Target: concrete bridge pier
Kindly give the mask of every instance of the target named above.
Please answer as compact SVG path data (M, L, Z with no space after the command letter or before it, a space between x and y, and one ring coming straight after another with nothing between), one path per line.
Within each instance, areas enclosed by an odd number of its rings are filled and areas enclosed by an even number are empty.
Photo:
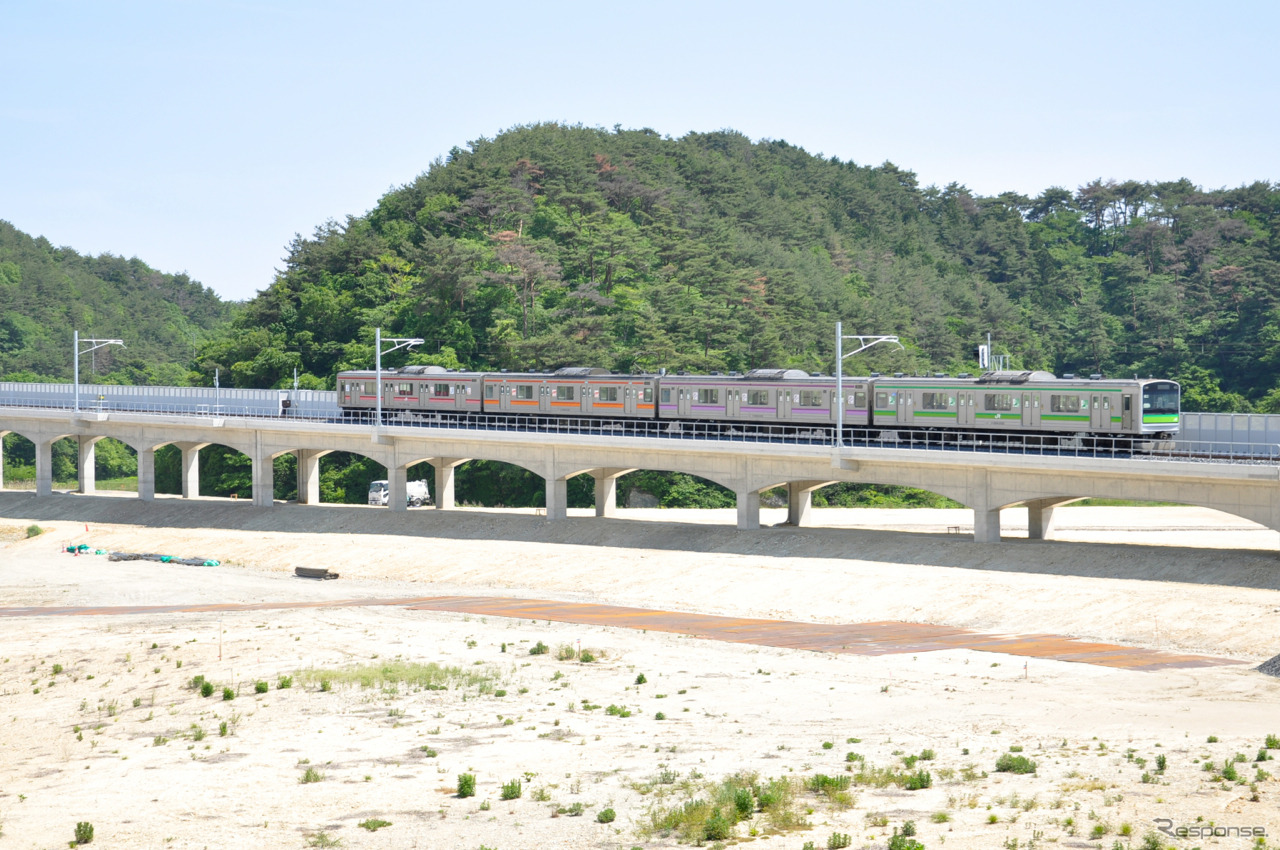
M78 492L86 495L94 493L96 486L96 461L95 444L99 438L83 435L79 435L77 439L78 447Z
M199 470L198 461L200 449L208 445L207 443L178 442L174 444L180 450L180 466L181 494L184 499L194 498L199 495Z
M760 492L756 490L740 490L736 492L737 498L737 528L743 530L754 530L760 528Z
M567 519L567 479L548 474L545 479L546 487L546 505L545 512L547 521Z
M52 474L51 447L54 440L34 440L35 452L36 492L37 496L52 496L53 479Z
M139 499L146 501L154 500L155 493L155 447L149 447L137 449L137 490Z
M1038 499L1025 502L1028 513L1028 539L1050 540L1053 529L1053 522L1054 508L1070 503L1079 499Z
M834 482L830 481L795 481L787 483L788 499L788 524L795 527L799 527L807 523L812 506L812 495L813 491Z
M274 503L274 468L273 457L267 452L256 446L251 457L252 463L252 500L255 507L271 507Z
M297 465L297 504L320 504L320 486L319 459L328 452L319 450L307 449L295 450Z
M388 507L394 511L407 511L407 466L395 466L387 468L388 475L389 497Z
M615 515L617 494L617 481L619 477L633 470L618 468L601 468L590 471L594 481L595 503L595 516L600 517L611 517Z
M435 489L434 500L436 509L446 510L453 509L455 504L455 473L456 467L466 462L466 458L454 458L441 457L428 459L434 470L434 479Z

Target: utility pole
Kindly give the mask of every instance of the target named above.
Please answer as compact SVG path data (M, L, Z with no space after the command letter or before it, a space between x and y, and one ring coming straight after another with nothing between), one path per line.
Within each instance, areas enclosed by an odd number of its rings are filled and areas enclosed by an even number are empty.
M843 362L845 358L853 356L879 343L892 343L905 350L897 335L842 335L842 322L836 321L836 353L837 413L836 446L843 449L843 429L845 402L843 390ZM843 351L843 342L845 338L858 340L861 346L845 355Z

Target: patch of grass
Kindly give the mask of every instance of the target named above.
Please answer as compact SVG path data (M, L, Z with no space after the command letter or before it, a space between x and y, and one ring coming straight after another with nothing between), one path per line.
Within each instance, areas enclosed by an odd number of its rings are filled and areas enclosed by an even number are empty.
M935 812L931 817L932 822L940 824L949 822L951 819L950 813L943 811Z
M1267 749L1280 749L1280 736L1273 734L1268 734L1265 739L1264 747Z
M850 835L836 832L832 834L828 839L826 845L829 850L839 850L850 847L852 843L852 839Z
M319 782L324 780L324 774L318 771L313 767L308 766L299 780L299 784L309 784Z
M497 677L496 673L430 663L402 662L390 662L383 664L359 665L331 670L307 670L297 674L305 684L318 682L322 691L329 690L334 684L357 685L363 689L378 688L403 685L411 689L430 690L443 690L453 687L470 687L489 686Z
M279 676L277 683L277 690L284 689L288 689L292 687L293 679L291 676Z
M358 826L371 832L375 832L379 829L392 825L391 822L379 819L373 819L371 818L359 823Z
M26 532L26 537L29 539L40 535L46 531L37 524L32 524L27 527ZM92 832L92 827L90 827L90 832Z
M438 752L434 749L428 746L424 745L420 747L420 751L428 758L434 758L438 756Z
M996 772L1005 772L1017 774L1032 774L1036 772L1037 766L1035 761L1024 756L1005 753L998 758L995 768Z
M501 788L500 799L505 801L520 798L522 795L522 782L518 779L515 779L503 784Z
M607 715L621 717L630 717L633 713L624 706L620 706L611 704L606 708L605 712Z
M310 847L329 848L334 848L343 846L343 842L341 838L330 836L326 831L321 831L308 838L308 843Z
M546 644L539 640L534 646L530 648L529 653L531 655L540 655L549 653L549 648Z

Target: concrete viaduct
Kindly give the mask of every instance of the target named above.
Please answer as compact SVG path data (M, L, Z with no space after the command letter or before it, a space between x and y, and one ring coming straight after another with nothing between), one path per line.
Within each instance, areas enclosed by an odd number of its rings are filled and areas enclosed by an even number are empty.
M1214 508L1280 531L1280 465L1086 458L887 448L846 448L707 440L628 438L395 426L377 428L313 421L16 408L0 408L0 437L12 431L36 445L37 496L52 494L51 446L67 436L79 442L80 492L94 491L94 442L109 436L134 448L138 457L138 494L143 501L155 498L154 452L171 443L182 451L182 496L198 495L198 451L215 443L243 452L252 460L253 503L265 509L273 504L273 458L289 453L297 456L299 503L319 502L319 457L337 450L363 455L387 467L392 510L406 510L407 469L426 460L434 466L437 509L454 508L454 468L470 459L501 461L528 469L546 480L546 519L565 519L568 479L587 473L595 479L596 515L609 517L615 510L617 477L636 469L684 472L718 483L736 493L738 528L759 528L760 492L780 486L788 488L790 523L807 523L813 490L838 481L919 487L950 498L973 509L975 541L999 542L1001 509L1025 504L1029 511L1029 537L1043 539L1051 535L1053 507L1089 497L1168 501Z

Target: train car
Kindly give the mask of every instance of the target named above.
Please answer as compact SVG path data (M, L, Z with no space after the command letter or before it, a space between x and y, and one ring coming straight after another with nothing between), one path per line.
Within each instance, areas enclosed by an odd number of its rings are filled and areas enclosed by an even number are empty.
M667 374L659 379L659 419L699 422L730 422L833 426L837 422L838 405L836 380L833 376L813 375L797 369L756 369L741 375L737 373L701 375ZM845 398L844 422L848 426L865 426L868 422L868 378L847 378L842 382Z
M483 382L483 410L487 413L522 414L545 416L618 418L655 418L657 375L617 375L605 369L588 367L569 367L559 369L552 373L486 373Z
M1152 440L1170 440L1178 431L1180 411L1180 386L1169 380L1143 380L1061 377L1040 371L992 371L979 376L879 377L872 379L872 425L894 429L1006 432L1065 436L1084 435L1099 437L1148 437Z
M385 369L380 372L383 386L382 405L385 415L412 417L435 413L479 413L482 409L482 389L483 373L448 370L439 366L414 365L392 369ZM377 409L377 373L372 370L340 372L337 378L338 403L345 416L367 415Z

